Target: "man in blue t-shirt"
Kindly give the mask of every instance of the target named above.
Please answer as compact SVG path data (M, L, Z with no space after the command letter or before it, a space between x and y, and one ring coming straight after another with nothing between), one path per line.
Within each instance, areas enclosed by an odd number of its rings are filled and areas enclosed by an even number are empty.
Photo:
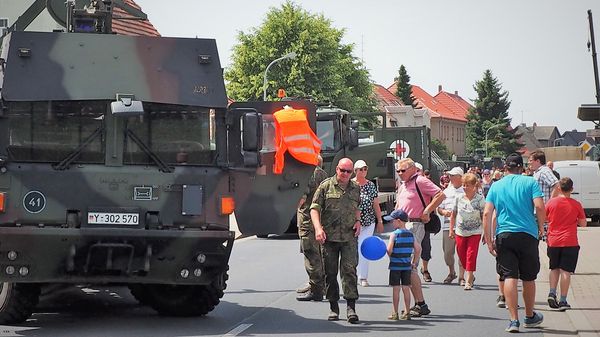
M524 326L528 328L540 325L543 321L543 315L533 310L535 299L535 280L540 269L538 242L544 233L545 211L542 192L537 182L531 177L521 175L523 168L523 160L521 154L513 153L506 158L506 176L492 185L486 198L486 204L484 212L484 237L490 253L496 257L498 274L505 279L504 292L506 303L510 316L510 322L505 331L512 332L518 332L520 323L518 318L517 303L517 289L518 279L522 279L523 287L523 298L525 306L525 315ZM495 230L491 227L495 211L497 219L497 226Z

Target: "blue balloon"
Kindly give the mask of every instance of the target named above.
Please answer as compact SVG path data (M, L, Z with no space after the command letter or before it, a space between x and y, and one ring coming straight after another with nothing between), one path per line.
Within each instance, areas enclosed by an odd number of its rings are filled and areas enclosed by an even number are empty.
M382 258L387 252L387 248L385 242L380 238L376 236L372 236L365 239L362 243L360 249L361 253L366 259L374 261Z

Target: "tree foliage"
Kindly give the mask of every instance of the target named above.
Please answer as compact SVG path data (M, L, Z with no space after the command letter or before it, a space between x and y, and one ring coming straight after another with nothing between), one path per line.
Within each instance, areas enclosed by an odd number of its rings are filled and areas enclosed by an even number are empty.
M505 156L516 151L522 147L513 131L509 129L511 118L508 117L508 111L510 104L507 91L503 91L501 85L497 79L493 75L489 69L484 72L482 80L476 82L473 88L477 93L478 97L474 101L474 108L470 110L467 116L466 134L467 152L474 153L476 148L485 148L485 134L487 130L488 136L487 146L488 152L488 156Z
M438 139L436 138L432 138L430 144L431 150L433 150L441 158L445 160L450 159L451 153L451 152L445 144Z
M406 105L411 107L416 108L415 98L412 94L412 86L410 83L410 77L408 74L404 65L401 65L399 69L399 76L395 78L395 82L397 82L397 89L395 95Z
M268 71L267 99L274 99L277 89L285 88L287 96L312 98L315 102L327 102L351 112L373 112L376 103L368 72L360 61L352 55L354 45L341 43L345 30L333 28L330 20L321 15L311 14L292 2L287 1L277 8L271 8L262 24L248 33L240 32L238 36L239 43L234 47L231 66L225 73L229 98L236 100L262 100L264 72L270 62L292 51L299 55L294 59L286 59L273 65Z

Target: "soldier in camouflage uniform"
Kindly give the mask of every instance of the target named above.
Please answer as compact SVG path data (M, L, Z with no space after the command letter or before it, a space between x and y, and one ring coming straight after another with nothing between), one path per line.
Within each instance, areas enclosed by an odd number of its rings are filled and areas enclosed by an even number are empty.
M329 301L331 311L327 320L339 320L339 287L337 279L338 268L339 268L344 296L347 302L347 318L350 323L358 323L358 317L355 310L355 303L358 298L357 281L358 247L357 238L361 230L359 205L360 197L360 188L356 182L350 180L353 170L353 162L348 158L342 158L336 168L336 175L324 180L316 190L311 206L311 217L315 230L315 239L323 245L322 249L326 288L326 297Z
M301 251L304 255L305 267L307 273L309 277L309 282L308 286L304 292L300 289L299 292L303 292L296 299L299 301L321 301L323 298L323 293L325 284L321 250L321 245L316 241L314 229L310 216L310 206L316 190L322 181L327 178L327 174L321 167L323 158L319 155L319 166L316 167L310 180L305 193L301 199L297 213L297 224L301 245Z

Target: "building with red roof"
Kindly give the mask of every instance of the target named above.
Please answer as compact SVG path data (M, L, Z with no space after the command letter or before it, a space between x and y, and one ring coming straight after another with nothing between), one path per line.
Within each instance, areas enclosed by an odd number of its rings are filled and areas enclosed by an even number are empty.
M114 33L133 36L161 36L157 30L149 20L137 20L130 14L118 7L114 7L113 12L114 15L112 23L112 29ZM142 10L140 6L133 0L124 0L125 3L137 9Z
M441 86L438 87L439 91L436 96L432 96L417 85L412 85L412 93L418 108L422 108L427 109L430 119L431 137L437 139L447 146L451 153L458 155L465 155L466 151L465 134L467 120L466 116L469 110L472 106L455 92L454 94L443 91ZM397 83L395 83L386 89L390 92L396 92Z

